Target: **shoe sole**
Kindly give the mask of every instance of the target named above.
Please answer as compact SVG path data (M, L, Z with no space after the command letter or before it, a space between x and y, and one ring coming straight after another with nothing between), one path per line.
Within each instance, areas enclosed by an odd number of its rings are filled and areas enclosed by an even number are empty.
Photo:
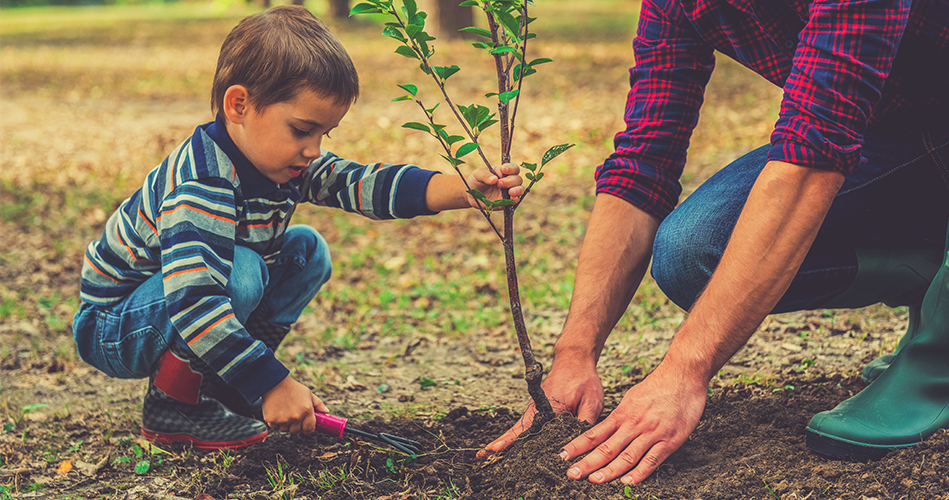
M224 448L229 448L229 449L246 447L265 440L268 435L266 431L259 435L240 440L219 442L205 441L196 438L186 434L172 434L155 432L142 428L142 433L148 441L167 444L183 441L191 442L194 448L206 450L218 450Z
M846 459L856 462L867 462L882 459L890 450L912 446L916 444L882 446L859 443L827 435L808 428L805 430L806 440L806 446L812 451L830 457L840 459Z

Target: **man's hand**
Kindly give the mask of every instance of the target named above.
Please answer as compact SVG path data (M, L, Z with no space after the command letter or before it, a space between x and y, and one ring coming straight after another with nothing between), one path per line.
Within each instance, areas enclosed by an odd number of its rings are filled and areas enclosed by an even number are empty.
M305 386L294 380L289 375L263 395L263 404L262 408L264 420L268 426L276 430L293 433L311 434L315 430L316 422L314 411L325 413L330 412L324 403Z
M595 422L603 408L604 396L602 385L592 361L588 362L570 361L564 360L559 363L555 362L542 386L556 414L567 411L581 419L591 423ZM518 422L502 436L480 450L477 455L478 459L503 451L511 445L521 433L530 427L537 412L532 401Z
M519 174L519 167L511 163L507 163L494 169L501 177L500 179L484 167L474 170L466 180L471 189L481 191L488 200L495 201L501 199L503 189L507 189L511 200L518 201L526 189L522 186L523 180ZM467 202L472 208L476 208L481 204L474 197L466 193Z
M560 456L569 461L590 451L587 456L568 470L568 478L579 479L588 476L591 482L603 484L623 475L621 482L627 484L640 482L657 469L664 460L682 445L697 425L703 412L707 395L707 384L699 377L689 377L676 368L665 369L661 363L646 379L629 390L615 410L603 421L566 445Z

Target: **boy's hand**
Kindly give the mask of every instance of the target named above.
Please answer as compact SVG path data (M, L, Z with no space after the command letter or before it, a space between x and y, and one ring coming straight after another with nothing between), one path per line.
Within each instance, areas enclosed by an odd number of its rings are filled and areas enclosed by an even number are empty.
M489 200L494 201L502 198L502 190L506 188L511 199L518 202L525 191L522 178L519 174L519 166L511 163L507 163L494 169L501 176L500 180L485 167L478 168L469 175L467 182L471 189L481 191ZM481 205L474 197L466 193L466 199L471 207L477 208Z
M316 422L314 411L325 413L329 412L325 404L304 385L288 376L263 395L263 403L262 410L265 423L273 429L286 432L310 434L315 431Z

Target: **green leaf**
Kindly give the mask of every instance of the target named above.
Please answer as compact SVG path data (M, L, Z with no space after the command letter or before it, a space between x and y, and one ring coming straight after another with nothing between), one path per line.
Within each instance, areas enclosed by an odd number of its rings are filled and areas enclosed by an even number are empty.
M456 135L448 135L444 136L444 138L445 142L449 145L453 145L453 144L463 140L466 139L462 136Z
M492 125L499 122L496 120L491 119L485 121L480 124L479 124L478 128L483 131Z
M440 104L441 103L436 103L436 105L429 109L424 110L429 114L432 114L438 107Z
M542 159L541 166L543 166L567 150L573 147L575 144L562 144L551 147L544 155Z
M474 189L468 191L474 198L486 205L490 205L492 203L481 191Z
M402 128L413 129L423 131L428 133L432 133L430 129L427 125L420 123L414 122L403 123Z
M352 16L357 14L368 13L383 13L383 11L377 6L367 3L359 3L352 8L349 15Z
M527 180L532 180L534 179L534 175L532 173L528 172L529 173L525 173L525 178L529 179Z
M478 27L465 27L467 28L462 28L458 31L466 32L474 34L485 37L491 39L491 33L486 29Z
M479 2L475 0L465 0L458 5L464 7L473 6L479 6Z
M513 76L515 80L522 78L520 74L521 64L516 64L513 69ZM527 65L523 75L523 77L526 77L537 72L537 71L533 69L530 65Z
M545 173L543 172L538 172L536 175L536 182L538 182L544 177Z
M397 86L408 92L411 96L415 97L416 96L418 91L418 87L415 85L409 84L405 84L403 85L399 85Z
M484 42L477 42L473 44L472 44L475 48L484 49L491 49L492 45L489 44Z
M414 99L410 96L406 96L403 96L392 99L391 102L396 102L403 101L412 100Z
M546 63L553 62L553 59L544 57L542 58L538 58L533 60L528 64L531 66L542 64Z
M420 387L422 389L435 386L439 384L436 382L423 375L419 377Z
M132 445L132 450L136 457L141 458L143 458L142 457L144 453L142 449L139 445L135 444Z
M383 30L382 34L386 36L397 40L404 43L407 39L398 28L390 26L386 26Z
M36 403L38 404L33 404L25 406L21 409L22 414L26 414L40 409L46 408L50 405L42 403Z
M150 462L146 460L142 460L137 463L134 468L135 472L139 474L143 474L148 472L150 468Z
M447 156L443 155L439 155L447 161L453 166L451 167L456 167L460 165L465 163L464 161L457 158Z
M499 99L502 103L507 103L519 94L519 90L515 89L510 91L504 92L498 95Z
M517 19L509 13L505 12L496 12L495 17L498 21L507 31L509 36L516 38L520 35L520 26L519 15Z
M406 15L406 17L410 19L416 15L417 11L417 5L415 0L403 0L403 11Z
M460 67L457 65L450 66L433 66L433 71L444 81L459 71L460 71Z
M522 162L521 166L528 170L532 172L536 171L537 167L537 165L533 163Z
M507 46L500 46L494 48L490 50L489 51L490 54L495 54L510 53L516 51L515 47Z
M501 199L491 202L492 206L492 208L495 207L512 206L516 204L517 203L513 200L507 199Z
M411 38L415 38L417 34L423 30L424 25L412 24L408 24L405 28L406 35Z
M473 142L469 142L459 147L455 154L455 157L460 158L470 153L478 148L478 144Z
M415 59L419 59L419 58L415 51L411 48L405 45L403 45L396 48L395 53L399 54L405 57Z

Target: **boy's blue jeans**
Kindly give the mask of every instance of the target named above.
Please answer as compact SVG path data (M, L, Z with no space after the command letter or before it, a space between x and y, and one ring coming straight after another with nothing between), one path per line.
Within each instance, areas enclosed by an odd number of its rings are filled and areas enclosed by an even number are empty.
M856 247L943 247L949 215L949 129L949 125L919 133L867 131L861 164L853 170L838 193L810 250L786 293L774 308L773 313L817 309L848 288L856 274ZM753 184L767 162L766 154L770 146L764 146L741 157L712 176L674 210L661 224L654 245L652 275L665 294L683 309L689 310L707 284L723 253Z
M143 378L149 376L152 368L177 335L166 308L161 273L157 273L141 284L130 296L112 307L102 308L83 303L74 318L73 330L78 352L83 360L112 377L123 378ZM328 246L322 236L310 226L296 225L287 229L282 250L275 262L268 267L257 253L243 246L236 246L231 276L226 288L236 316L243 324L254 310L264 320L280 326L289 326L296 322L303 310L331 275L332 265Z

